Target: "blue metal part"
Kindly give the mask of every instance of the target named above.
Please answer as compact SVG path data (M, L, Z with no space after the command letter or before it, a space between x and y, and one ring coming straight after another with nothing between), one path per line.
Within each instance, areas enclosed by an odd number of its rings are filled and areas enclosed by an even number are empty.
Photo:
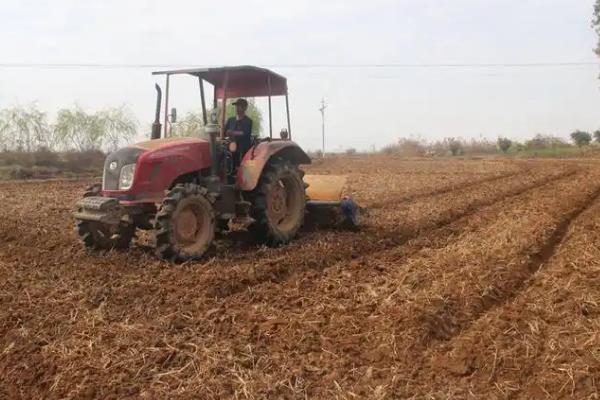
M360 227L360 209L358 205L349 197L345 197L340 204L341 209L346 222L350 224L354 227Z

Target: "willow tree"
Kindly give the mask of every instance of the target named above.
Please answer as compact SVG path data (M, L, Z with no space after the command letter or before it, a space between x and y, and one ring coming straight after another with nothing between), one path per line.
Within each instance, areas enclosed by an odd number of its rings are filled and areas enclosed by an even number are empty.
M126 143L132 139L136 133L138 124L136 119L130 111L125 106L114 108L108 108L101 110L94 114L94 118L97 119L103 131L103 146L107 149L113 151L117 150L123 143Z
M49 148L53 147L54 143L51 130L47 121L47 115L32 104L28 106L14 106L0 110L0 148L26 152L31 152L43 147Z
M80 151L88 151L104 149L115 150L123 143L128 141L135 135L137 128L137 122L128 110L123 107L117 108L109 108L93 113L88 113L77 106L71 109L61 109L58 113L54 129L55 136L60 142L64 148Z
M204 125L203 122L203 118L201 112L190 111L185 116L172 125L170 133L171 136L184 137L199 137L203 136L203 129Z

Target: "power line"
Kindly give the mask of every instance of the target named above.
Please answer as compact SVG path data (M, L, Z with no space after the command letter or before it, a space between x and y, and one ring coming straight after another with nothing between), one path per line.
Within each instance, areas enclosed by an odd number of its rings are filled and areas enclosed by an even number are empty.
M504 67L508 68L519 67L557 67L580 66L600 66L600 62L537 62L535 63L401 63L379 64L298 64L268 65L264 67L295 68L460 68L464 67L473 68Z
M527 62L525 63L393 63L371 64L262 64L263 67L270 68L307 69L313 68L328 69L367 69L371 68L375 69L392 68L536 68L559 67L584 67L589 66L600 67L600 62ZM154 64L132 63L16 63L5 63L0 63L0 68L11 69L156 69L163 68L167 69L182 68L193 68L199 66L196 64ZM205 67L216 67L222 65L209 65Z

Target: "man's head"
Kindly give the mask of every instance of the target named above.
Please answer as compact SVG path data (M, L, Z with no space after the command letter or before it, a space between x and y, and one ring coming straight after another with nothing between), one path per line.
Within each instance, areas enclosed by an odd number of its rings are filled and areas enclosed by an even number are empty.
M232 103L236 108L236 114L241 117L245 116L247 108L248 108L248 101L242 98L239 98L238 100L233 103Z

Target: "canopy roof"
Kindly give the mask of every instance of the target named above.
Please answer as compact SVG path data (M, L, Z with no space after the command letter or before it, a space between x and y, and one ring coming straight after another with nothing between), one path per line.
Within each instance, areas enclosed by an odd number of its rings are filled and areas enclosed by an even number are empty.
M253 66L229 66L231 67L199 68L161 71L153 72L153 75L162 75L189 74L204 79L215 87L216 93L218 98L225 98L225 84L226 78L228 75L227 86L227 98L238 97L247 97L272 96L287 95L287 82L286 78L270 70Z

